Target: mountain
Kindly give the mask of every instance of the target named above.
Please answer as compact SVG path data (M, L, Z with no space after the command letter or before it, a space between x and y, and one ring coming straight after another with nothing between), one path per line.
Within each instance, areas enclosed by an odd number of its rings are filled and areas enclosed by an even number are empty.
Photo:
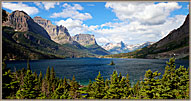
M45 29L38 24L33 21L29 15L22 11L15 11L9 14L8 15L8 20L3 22L2 32L3 54L3 59L5 56L9 59L17 60L24 59L39 59L58 58L65 58L70 57L68 58L79 57L95 57L96 55L87 50L88 49L84 47L79 44L77 47L78 43L76 41L76 45L66 44L59 44L51 40L50 36L48 34Z
M142 44L130 45L125 44L122 40L121 42L116 44L110 43L109 43L106 44L102 47L113 54L126 53L134 51L134 50L142 48L152 44L152 42L146 42Z
M36 17L34 17L33 20L41 26L47 31L51 38L51 40L55 41L55 42L60 44L73 43L72 39L66 27L65 27L61 25L62 26L53 25L50 20L47 20L42 18L38 16Z
M169 58L175 56L177 58L182 58L189 59L189 14L188 14L183 24L178 28L173 30L166 36L157 42L153 44L138 50L129 53L125 53L110 55L104 57L128 58L161 58Z
M16 10L16 11L11 12L13 13L8 14L8 20L1 25L6 26L7 26L11 27L15 29L15 31L26 32L24 31L29 31L34 33L39 34L49 39L50 39L50 37L46 31L46 30L36 23L34 21L28 14L23 11Z
M96 43L94 35L84 34L78 34L72 37L70 35L66 27L62 26L53 25L51 22L51 21L44 19L38 16L33 18L35 22L42 26L48 33L50 35L51 39L52 40L56 42L56 43L63 44L71 44L81 49L86 49L92 53L98 55L107 55L110 54Z
M110 53L97 44L96 40L94 36L95 35L85 34L76 34L76 35L72 37L74 41L78 42L80 44L85 47L91 52L95 54L102 55L106 55L110 54Z

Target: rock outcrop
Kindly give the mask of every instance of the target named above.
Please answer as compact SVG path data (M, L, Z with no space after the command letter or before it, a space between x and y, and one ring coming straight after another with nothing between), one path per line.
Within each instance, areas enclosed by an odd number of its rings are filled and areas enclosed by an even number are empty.
M65 27L61 25L62 26L53 25L50 20L47 20L42 18L38 16L33 18L35 22L39 24L41 26L47 31L51 38L51 40L55 41L57 43L62 44L69 43L73 43L72 39L66 27Z
M98 55L106 55L110 54L110 53L100 46L98 45L94 36L95 35L85 34L76 34L76 35L72 37L74 41L78 42L80 44L85 47L91 52Z
M86 34L77 34L71 38L73 38L73 40L74 40L81 44L81 45L86 46L97 44L95 39L94 35Z
M7 26L11 27L15 29L15 31L25 32L26 31L30 31L34 33L39 34L49 39L50 39L50 37L44 28L39 25L36 23L34 21L28 14L23 11L22 11L17 10L9 14L8 15L8 20L1 25L6 26Z

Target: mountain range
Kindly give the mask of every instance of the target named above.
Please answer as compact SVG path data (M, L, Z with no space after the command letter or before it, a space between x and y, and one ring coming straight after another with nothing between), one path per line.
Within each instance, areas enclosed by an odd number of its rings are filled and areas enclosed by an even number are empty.
M82 38L82 40L75 40L71 37L66 27L62 26L53 25L49 20L44 19L40 17L34 17L34 19L31 18L28 14L23 11L19 11L17 10L10 13L6 12L7 14L7 20L3 22L2 32L3 40L3 57L6 57L5 56L9 59L17 60L22 59L42 59L53 58L82 57L95 57L101 55L106 55L111 54L97 44L95 39L93 35L93 40L85 40ZM90 41L87 43L92 43L90 48L89 44L80 44L83 40L86 41ZM92 36L88 34L87 35L86 37L88 37L92 38ZM82 36L79 34L80 37L83 37L83 34ZM93 49L92 51L92 47L93 45ZM94 41L94 43L91 42Z
M2 32L3 54L3 58L6 57L11 60L30 59L38 59L61 58L68 58L91 57L99 57L101 56L105 58L109 58L113 57L118 58L168 58L174 56L177 58L189 58L189 14L187 16L184 23L178 28L171 31L168 35L157 42L154 43L150 42L146 42L141 44L131 45L125 44L124 42L116 43L118 44L108 43L101 47L97 43L94 35L88 34L77 34L74 36L70 36L70 34L66 27L64 26L53 25L50 20L46 20L39 16L32 18L26 13L24 11L20 11L16 10L11 13L6 12L3 16L3 23Z
M138 49L132 52L127 53L123 53L111 55L103 56L106 58L141 58L157 58L161 59L162 58L166 59L171 57L175 57L181 59L181 58L185 59L189 59L189 14L188 14L183 24L178 28L173 30L166 36L157 42L153 44L140 49Z
M119 43L114 44L112 43L108 43L102 46L103 48L113 54L126 53L134 51L138 49L140 49L149 45L153 44L153 42L147 42L140 44L130 45L126 44L122 41Z

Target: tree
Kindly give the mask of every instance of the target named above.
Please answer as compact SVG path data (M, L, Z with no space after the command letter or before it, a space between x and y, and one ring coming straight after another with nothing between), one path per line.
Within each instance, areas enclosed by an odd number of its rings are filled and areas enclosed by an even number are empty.
M39 89L41 89L42 83L42 72L40 71L38 82L39 82Z
M48 66L46 74L46 80L49 81L50 77L50 67Z
M158 71L157 71L153 73L152 72L150 69L147 71L146 70L145 78L143 82L142 81L143 86L141 90L141 94L143 98L148 99L156 99L160 97L159 90L160 81L159 78L156 78L162 73L158 73Z
M39 93L39 91L35 89L35 87L37 84L37 79L35 79L35 78L29 69L28 71L27 69L27 73L25 77L24 78L24 84L22 85L21 86L19 90L17 91L16 95L17 99L36 99L34 98L38 97Z
M11 74L12 76L11 71L8 67L7 69L7 65L5 64L5 60L3 60L2 65L2 98L4 99L8 96L10 96L10 92L12 91L11 86L10 84L12 80L12 78Z
M78 89L80 85L78 83L75 79L75 78L74 74L73 77L71 81L70 82L70 96L74 99L78 97L79 95L77 92Z
M54 67L52 67L51 70L50 76L50 80L51 90L54 91L56 86L55 81L55 74Z
M55 74L54 67L52 67L51 70L50 79L52 83L55 79Z
M177 78L175 72L175 67L176 69L175 62L175 58L172 58L168 60L170 61L165 63L167 64L165 68L165 72L161 80L161 82L160 90L161 96L160 94L161 98L166 99L172 99L176 98L176 93L175 95L177 87L177 81L178 83Z
M92 82L93 81L89 80L89 83L87 87L87 91L91 91L92 87L90 86L92 86Z
M57 87L53 94L52 98L55 99L71 99L71 97L70 97L68 89L67 89L63 86L60 84L59 83L58 89Z
M31 71L29 60L28 58L27 63L27 70L30 70Z

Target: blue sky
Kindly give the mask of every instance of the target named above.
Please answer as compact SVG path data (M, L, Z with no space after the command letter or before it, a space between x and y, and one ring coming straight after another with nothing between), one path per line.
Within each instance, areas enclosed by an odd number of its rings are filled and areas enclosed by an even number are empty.
M17 10L22 10L29 14L32 18L36 16L40 16L45 19L51 20L54 25L62 25L66 27L71 35L72 36L79 33L94 34L98 43L98 44L102 45L108 43L108 42L113 43L117 43L123 40L127 44L131 45L132 44L138 44L143 43L147 41L155 42L159 40L168 34L172 30L179 27L184 21L186 16L189 12L189 2L2 2L2 8L11 13L12 11Z

